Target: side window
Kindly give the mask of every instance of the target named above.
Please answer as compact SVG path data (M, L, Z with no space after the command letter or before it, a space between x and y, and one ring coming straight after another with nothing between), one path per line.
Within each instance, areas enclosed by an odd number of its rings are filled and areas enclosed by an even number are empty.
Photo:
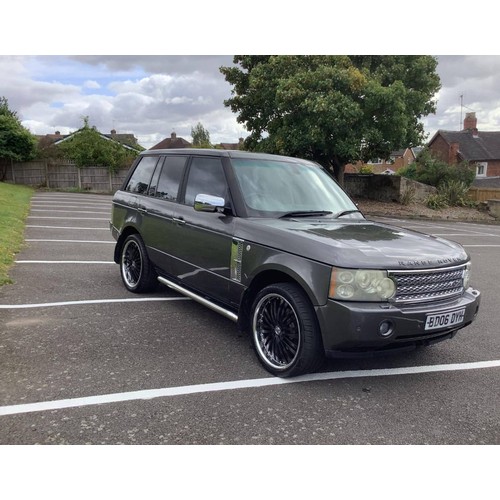
M158 156L144 156L135 169L125 189L126 191L139 194L147 194L147 190L150 183L153 172L158 159Z
M210 158L194 157L190 167L186 190L184 204L193 206L197 194L207 194L226 198L227 194L227 184L220 158Z
M177 199L179 188L182 178L186 161L186 157L166 156L164 163L158 182L155 196L169 201L176 201Z
M149 186L148 193L149 196L155 196L155 194L157 187L160 174L162 166L162 158L157 164L156 168L155 169Z

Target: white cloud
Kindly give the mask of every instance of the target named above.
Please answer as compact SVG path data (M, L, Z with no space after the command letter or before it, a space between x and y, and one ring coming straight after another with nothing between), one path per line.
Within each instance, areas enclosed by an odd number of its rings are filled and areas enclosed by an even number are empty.
M94 80L88 80L84 82L83 87L90 89L100 89L101 87L101 85L97 82Z

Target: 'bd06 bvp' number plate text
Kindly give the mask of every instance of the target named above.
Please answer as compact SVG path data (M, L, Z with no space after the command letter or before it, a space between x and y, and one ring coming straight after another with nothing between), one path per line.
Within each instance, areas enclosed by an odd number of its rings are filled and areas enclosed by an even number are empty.
M450 327L454 325L458 325L464 321L465 312L465 308L457 310L439 314L431 315L427 316L425 327L425 330L431 330Z

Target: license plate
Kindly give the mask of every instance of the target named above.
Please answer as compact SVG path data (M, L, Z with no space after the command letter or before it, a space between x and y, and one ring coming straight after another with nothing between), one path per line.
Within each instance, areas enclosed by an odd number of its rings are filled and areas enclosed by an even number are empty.
M426 319L425 330L444 329L462 323L464 320L465 312L465 308L457 310L433 315L428 315Z

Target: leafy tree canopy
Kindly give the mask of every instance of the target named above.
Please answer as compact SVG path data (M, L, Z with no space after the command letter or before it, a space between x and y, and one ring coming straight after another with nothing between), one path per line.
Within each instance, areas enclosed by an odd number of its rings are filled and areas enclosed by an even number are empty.
M8 105L8 100L4 97L0 97L0 158L8 159L19 162L24 161L28 161L34 158L36 154L36 147L37 141L35 136L29 132L29 130L23 127L15 111L11 110Z
M196 126L191 128L192 143L194 148L211 148L212 146L210 142L210 135L207 129L206 130L200 121Z
M76 163L77 167L82 168L89 166L103 166L107 167L112 171L129 165L133 159L137 156L138 152L125 148L118 142L104 137L99 133L95 127L89 125L89 118L85 116L83 127L59 144L58 147L62 154Z
M435 95L440 87L440 79L436 72L437 60L430 56L248 56L234 56L233 62L238 66L219 68L227 81L233 85L232 97L224 102L238 115L238 122L245 124L250 133L245 142L246 149L310 158L333 170L339 181L343 182L343 172L346 164L375 157L388 158L392 150L422 144L426 136L420 118L436 111Z

